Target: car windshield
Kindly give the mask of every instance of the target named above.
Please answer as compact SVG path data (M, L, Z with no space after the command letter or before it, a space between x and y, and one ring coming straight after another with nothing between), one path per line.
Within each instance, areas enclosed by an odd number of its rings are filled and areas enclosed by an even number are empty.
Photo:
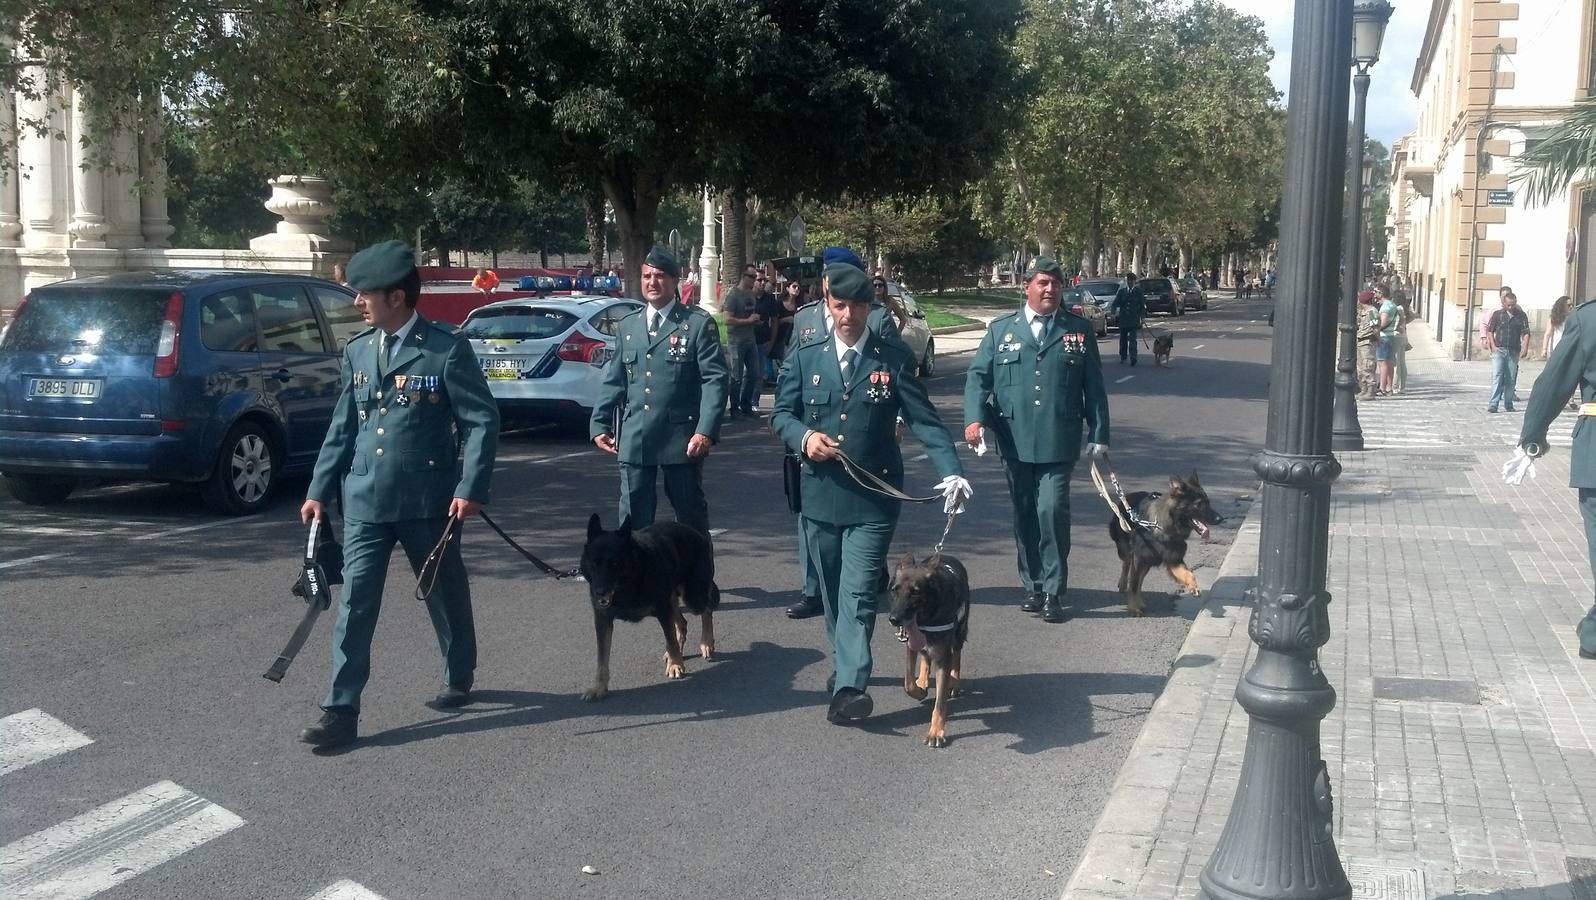
M559 336L569 329L576 320L577 316L561 310L542 307L512 307L481 308L473 312L461 327L460 334L471 339L507 339L520 340L543 339Z
M30 294L20 314L6 332L2 350L24 352L65 352L141 355L152 355L156 350L170 290L145 288L59 288L36 290Z
M1181 284L1182 289L1189 290L1196 290L1200 288L1196 280L1188 278L1183 280Z

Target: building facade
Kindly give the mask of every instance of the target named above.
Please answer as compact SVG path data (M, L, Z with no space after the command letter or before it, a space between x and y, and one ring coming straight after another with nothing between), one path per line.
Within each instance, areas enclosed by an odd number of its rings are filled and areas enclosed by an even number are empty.
M1588 238L1596 221L1596 183L1581 183L1543 205L1532 206L1511 181L1518 156L1595 89L1596 0L1504 2L1497 0L1432 0L1426 30L1410 85L1420 105L1415 130L1393 146L1392 209L1387 222L1392 259L1407 276L1422 316L1459 359L1479 354L1478 323L1498 306L1498 288L1511 286L1539 331L1554 300L1565 293L1578 301L1596 298L1596 259Z

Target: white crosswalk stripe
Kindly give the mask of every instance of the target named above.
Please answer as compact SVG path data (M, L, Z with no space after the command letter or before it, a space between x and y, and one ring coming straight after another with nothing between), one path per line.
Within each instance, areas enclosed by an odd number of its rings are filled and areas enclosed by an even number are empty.
M0 718L0 775L6 775L41 761L93 743L92 739L70 727L63 722L36 708Z
M311 896L305 900L386 900L383 896L368 889L356 882L347 880L341 880Z
M8 900L85 900L246 824L241 817L169 781L162 781L0 848L0 896Z

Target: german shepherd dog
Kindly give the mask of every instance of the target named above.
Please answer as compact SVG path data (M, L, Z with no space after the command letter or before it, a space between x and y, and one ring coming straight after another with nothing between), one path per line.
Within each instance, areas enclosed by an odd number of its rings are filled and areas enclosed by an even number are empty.
M889 623L904 629L907 635L904 690L913 699L922 700L927 696L932 669L936 674L935 697L930 726L924 742L927 746L941 748L947 745L945 730L948 700L958 692L962 651L968 637L971 594L966 569L958 559L945 555L935 555L919 563L911 553L898 562L892 578Z
M1132 532L1126 532L1115 517L1110 518L1109 532L1123 566L1118 587L1132 616L1143 616L1145 609L1141 585L1151 568L1163 566L1173 579L1193 595L1201 594L1195 575L1183 561L1188 539L1194 530L1205 540L1209 537L1210 527L1224 521L1211 507L1208 496L1200 484L1197 473L1193 472L1187 480L1172 475L1167 493L1132 492L1126 496L1133 519L1140 519L1145 525L1132 521Z
M709 538L689 526L674 522L658 523L634 532L628 519L615 532L604 531L597 513L589 519L587 537L579 568L589 587L597 640L597 670L592 687L582 693L582 700L600 700L608 695L610 648L615 619L636 622L650 616L658 619L665 636L665 678L678 679L685 675L682 653L687 634L686 611L701 616L701 656L708 662L714 653L713 612L720 603L720 591L714 580L713 548Z
M1153 341L1152 348L1155 364L1161 366L1168 366L1174 345L1174 339L1171 334L1165 333L1157 336Z

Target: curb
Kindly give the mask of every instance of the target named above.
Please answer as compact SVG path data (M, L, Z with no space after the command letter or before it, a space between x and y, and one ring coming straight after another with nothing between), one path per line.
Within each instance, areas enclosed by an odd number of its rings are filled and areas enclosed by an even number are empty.
M1214 674L1237 628L1246 624L1241 613L1249 609L1260 549L1262 498L1259 490L1214 580L1208 585L1203 604L1194 610L1192 627L1172 664L1169 678L1127 754L1102 811L1091 832L1081 858L1062 894L1063 900L1090 900L1128 896L1124 875L1144 868L1149 849L1130 836L1147 834L1150 816L1161 817L1173 792L1174 780L1160 778L1156 785L1147 781L1149 774L1170 770L1170 735L1190 726L1191 711L1215 694Z
M983 330L987 327L987 323L977 321L968 324L962 325L945 326L929 330L932 335L942 335Z

